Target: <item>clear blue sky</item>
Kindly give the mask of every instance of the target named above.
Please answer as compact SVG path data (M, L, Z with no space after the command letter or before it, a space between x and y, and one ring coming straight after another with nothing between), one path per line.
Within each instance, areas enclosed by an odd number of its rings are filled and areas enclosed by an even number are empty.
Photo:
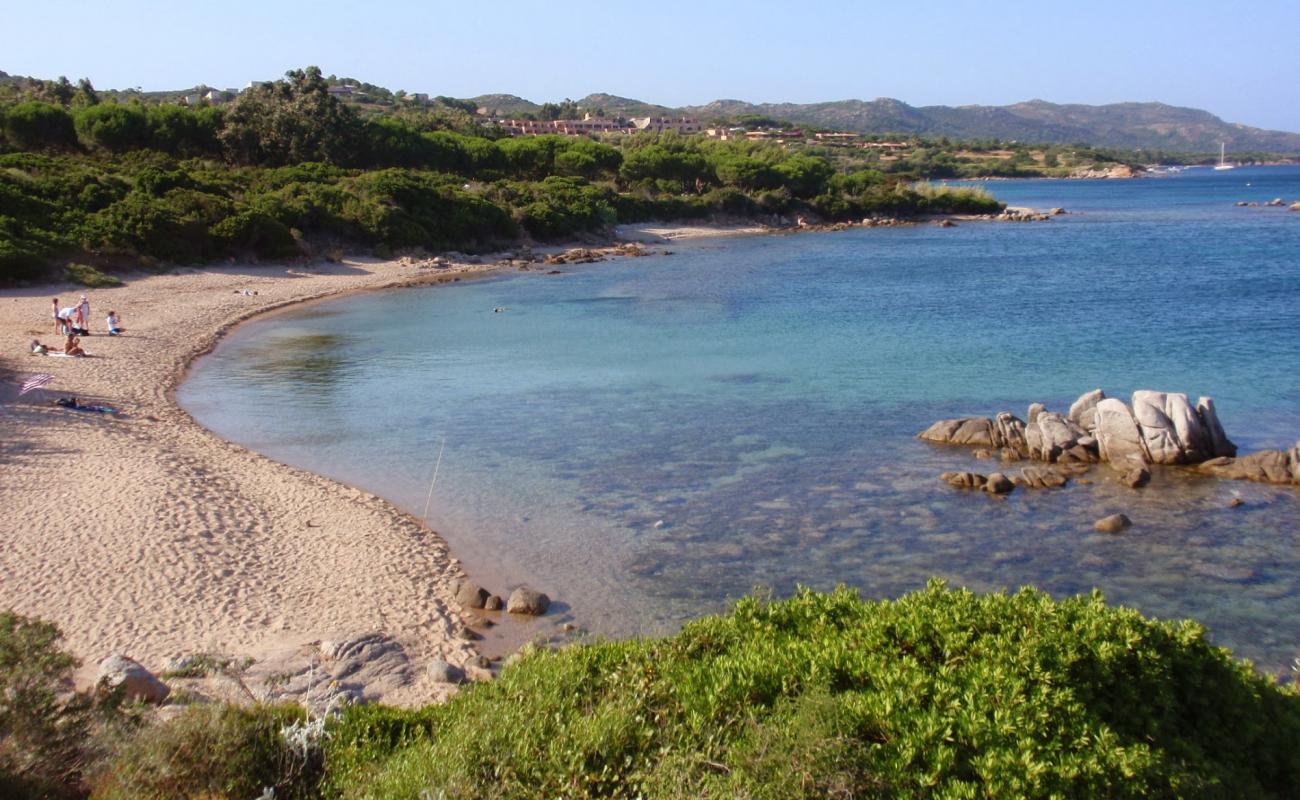
M270 0L197 4L120 0L88 2L4 0L0 20L0 70L43 77L89 77L100 88L182 89L199 83L235 88L306 65L396 89L466 97L492 92L514 93L538 102L602 91L670 105L700 104L717 98L799 102L889 96L915 105L1004 104L1030 99L1087 103L1155 100L1207 109L1230 121L1300 132L1300 0L1258 0L1248 3L1157 0L1055 2L863 0L859 2L657 0L652 2L491 0L287 3Z

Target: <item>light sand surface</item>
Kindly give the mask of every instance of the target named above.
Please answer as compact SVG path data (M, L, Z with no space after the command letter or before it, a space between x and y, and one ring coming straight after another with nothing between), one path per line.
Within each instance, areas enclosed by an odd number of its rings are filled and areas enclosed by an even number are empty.
M370 696L405 704L425 703L447 690L426 680L422 665L434 655L465 665L477 656L469 643L457 635L467 622L452 598L452 584L462 573L440 537L380 498L271 460L222 440L197 424L172 401L171 393L191 359L211 348L219 334L242 319L284 304L352 291L452 279L492 268L485 266L350 261L340 264L229 267L132 278L121 288L86 290L67 285L0 291L0 607L52 620L63 630L68 648L85 662L78 681L93 681L96 663L112 653L125 653L157 671L169 656L203 651L270 659L294 673L322 657L309 643L379 632L392 641L367 653L401 649L386 676L351 675ZM62 344L52 331L51 297L68 306L85 290L92 302L91 336L82 340L90 359L29 356L30 339ZM52 398L68 395L120 408L121 416L80 412L54 407ZM46 389L17 398L17 384L38 372L55 376ZM105 336L104 315L116 309L128 334Z
M619 226L615 229L617 237L624 241L644 243L659 243L679 240L760 234L772 232L774 229L757 224L715 225L663 225L651 223L639 223Z

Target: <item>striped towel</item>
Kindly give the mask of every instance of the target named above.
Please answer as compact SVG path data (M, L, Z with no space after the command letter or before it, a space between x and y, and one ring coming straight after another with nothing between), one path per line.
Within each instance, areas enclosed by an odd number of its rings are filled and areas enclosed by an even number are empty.
M35 389L41 388L53 380L54 375L41 373L33 376L22 384L19 394L21 396Z

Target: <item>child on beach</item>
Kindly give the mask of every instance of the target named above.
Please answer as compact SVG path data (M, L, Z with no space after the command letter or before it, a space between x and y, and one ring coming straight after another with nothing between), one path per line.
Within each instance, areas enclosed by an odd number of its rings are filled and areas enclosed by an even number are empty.
M79 328L85 330L87 335L89 334L90 304L86 295L82 293L77 309Z
M120 320L115 311L109 310L106 320L108 332L110 336L116 336L126 331L121 327Z

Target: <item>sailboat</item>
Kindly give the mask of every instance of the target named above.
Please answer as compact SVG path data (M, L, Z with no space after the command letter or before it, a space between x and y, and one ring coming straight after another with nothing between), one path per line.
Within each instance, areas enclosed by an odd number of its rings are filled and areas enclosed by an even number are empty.
M1226 170L1230 170L1234 168L1234 165L1230 164L1225 161L1225 143L1221 141L1221 150L1219 162L1214 168L1217 171Z

